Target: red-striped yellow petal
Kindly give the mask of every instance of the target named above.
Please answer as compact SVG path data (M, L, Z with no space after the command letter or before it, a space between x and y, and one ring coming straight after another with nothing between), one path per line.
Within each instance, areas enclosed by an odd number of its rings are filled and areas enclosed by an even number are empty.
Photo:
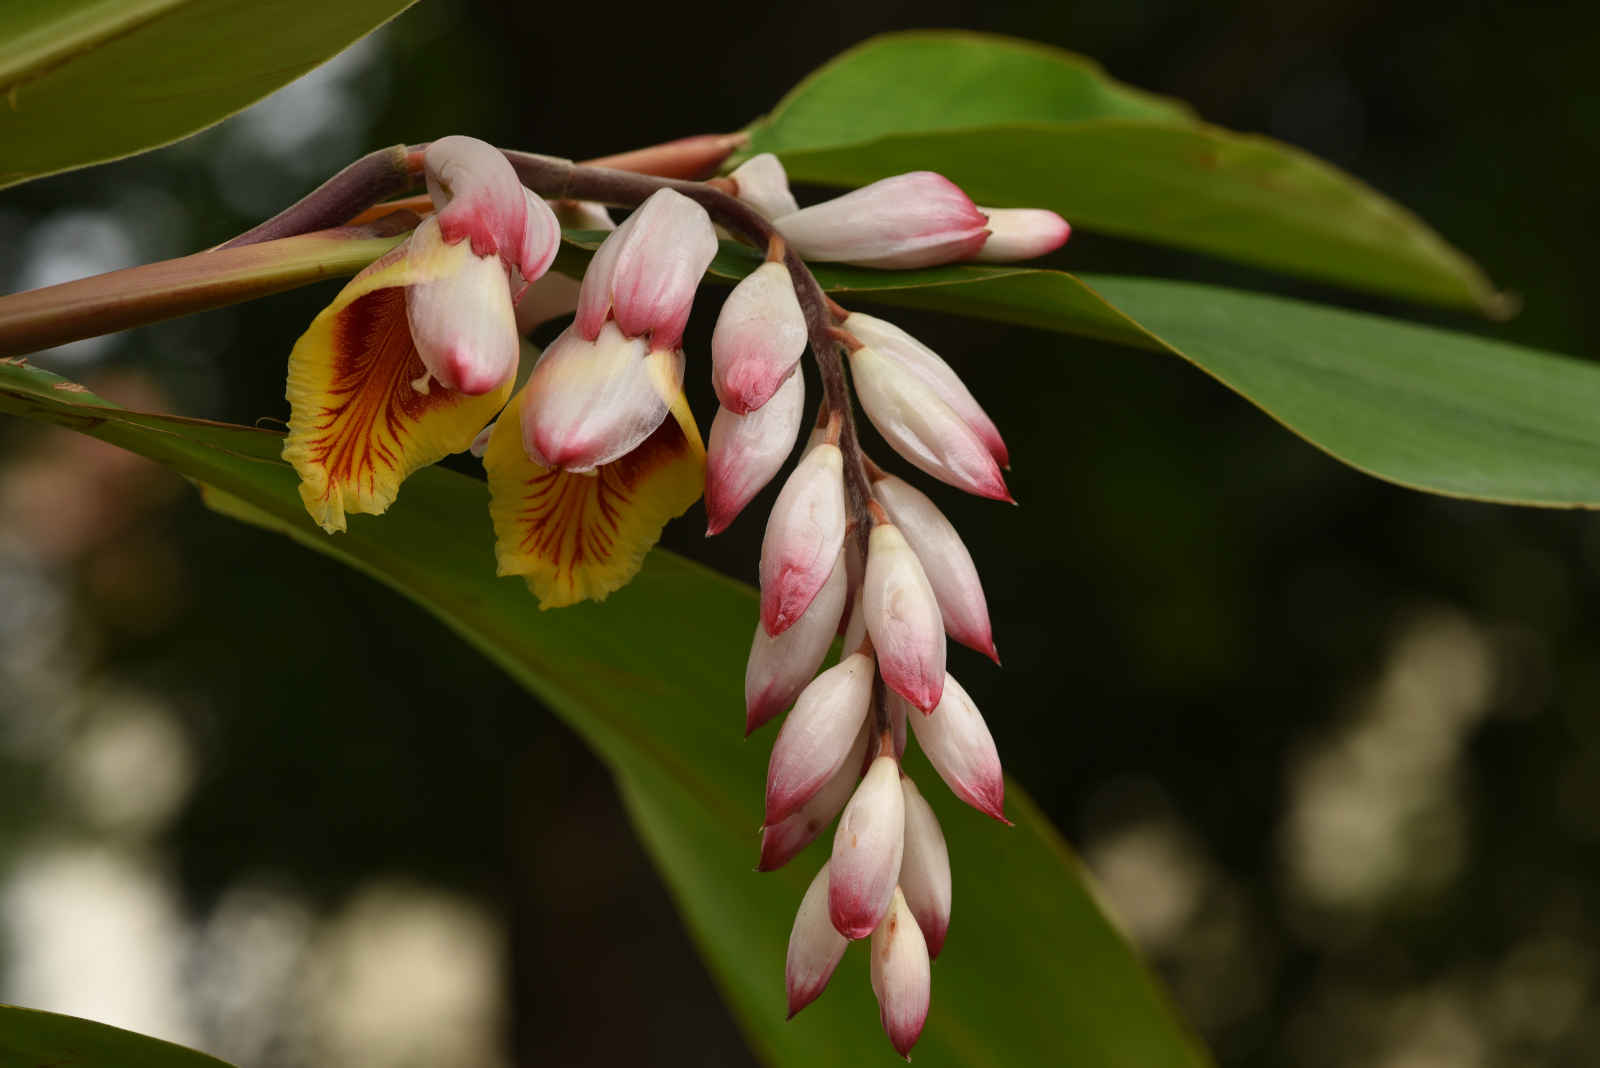
M292 411L283 456L301 476L300 494L312 518L330 533L345 530L347 513L382 514L395 499L402 481L417 469L470 446L475 436L503 406L513 387L512 379L480 396L469 397L430 381L407 324L408 241L355 277L298 341L289 358L287 395Z
M705 460L704 444L682 393L660 425L640 446L618 460L582 474L546 469L531 461L524 446L520 424L520 397L512 401L494 427L484 457L492 499L490 509L497 536L498 575L522 575L544 609L567 606L587 599L601 601L632 579L669 519L682 515L703 492Z

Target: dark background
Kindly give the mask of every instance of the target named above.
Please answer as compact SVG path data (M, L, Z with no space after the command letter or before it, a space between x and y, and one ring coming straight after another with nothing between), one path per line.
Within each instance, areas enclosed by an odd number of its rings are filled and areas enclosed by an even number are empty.
M1019 328L894 311L962 373L1011 445L1016 510L935 491L984 573L1004 670L957 649L951 666L986 712L1007 767L1092 861L1152 827L1193 890L1185 921L1149 946L1224 1064L1581 1064L1600 1058L1594 979L1600 959L1600 528L1588 514L1519 510L1428 497L1371 480L1327 458L1200 373L1172 359ZM1287 293L1433 322L1592 358L1598 349L1595 179L1600 161L1600 8L1582 3L1141 1L611 5L602 12L522 3L425 0L388 31L383 67L367 74L366 148L457 133L578 159L746 124L816 65L874 32L960 26L1032 38L1095 56L1119 79L1190 101L1208 121L1281 137L1327 157L1411 207L1527 304L1500 326L1336 292L1196 256L1079 233L1051 262L1069 269L1164 275ZM75 595L94 669L173 694L202 756L199 784L166 837L191 908L202 914L234 880L268 871L330 906L372 873L408 872L482 898L508 919L515 1064L745 1064L751 1061L625 822L605 772L564 727L426 615L370 581L273 536L212 516L185 494L140 519L178 561L165 584L96 584L93 554L76 559ZM1461 854L1443 878L1344 909L1296 892L1283 839L1305 755L1349 734L1408 630L1431 618L1459 622L1492 649L1493 690L1450 750L1443 779ZM242 422L287 415L281 376L288 347L337 287L326 285L135 335L103 367L141 370L177 411ZM326 172L286 180L248 208L218 192L228 168L181 147L0 194L0 239L67 204L114 205L120 188L158 183L190 211L180 251L212 245L283 206ZM667 529L664 545L752 582L770 489L725 536L706 542L700 508ZM692 400L704 429L714 409L706 355L721 291L705 292L687 332ZM32 449L30 430L7 424L13 451Z

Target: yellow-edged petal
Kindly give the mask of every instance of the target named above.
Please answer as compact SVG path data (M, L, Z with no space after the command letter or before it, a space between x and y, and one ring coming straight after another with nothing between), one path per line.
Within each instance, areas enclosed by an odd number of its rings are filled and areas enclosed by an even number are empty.
M632 452L589 473L577 474L543 468L529 459L522 438L519 397L513 400L493 428L483 459L489 480L499 576L522 575L543 609L562 607L587 599L601 601L632 579L669 519L682 515L704 491L705 446L681 392L660 426Z
M289 358L287 396L292 409L283 456L301 476L300 494L312 518L329 532L345 530L347 513L381 514L395 501L401 482L417 469L470 446L474 437L505 404L513 382L477 397L467 397L430 380L412 339L406 312L407 245L402 245L354 278L297 342Z

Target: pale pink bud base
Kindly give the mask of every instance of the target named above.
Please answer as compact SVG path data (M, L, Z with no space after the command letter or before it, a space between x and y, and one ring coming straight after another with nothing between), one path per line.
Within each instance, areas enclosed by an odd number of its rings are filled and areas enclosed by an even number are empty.
M904 841L905 810L897 763L890 755L877 758L845 808L834 837L829 895L829 914L835 928L851 941L869 936L883 918L893 896L900 871Z
M897 1052L909 1061L910 1051L918 1040L926 1021L931 993L931 968L926 943L901 891L896 887L890 906L872 934L871 951L871 982L880 1007L881 1025Z
M765 825L775 825L800 810L844 766L870 706L874 671L870 657L855 653L820 675L804 689L780 731L769 762Z
M817 998L827 986L849 943L835 930L828 918L827 901L829 881L829 865L825 863L810 885L797 914L788 945L785 981L789 1020Z

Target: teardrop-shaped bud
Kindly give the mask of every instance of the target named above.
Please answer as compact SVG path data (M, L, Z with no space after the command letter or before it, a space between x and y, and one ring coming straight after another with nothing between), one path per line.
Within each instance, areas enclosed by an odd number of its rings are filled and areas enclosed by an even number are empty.
M797 369L766 404L744 416L720 406L711 428L708 448L705 504L708 520L707 537L721 533L778 472L793 450L804 419L804 379Z
M763 542L760 564L761 623L770 636L776 637L798 620L829 577L844 539L847 522L842 455L837 445L822 444L802 459L787 480L770 514Z
M723 305L712 339L712 384L722 406L742 415L762 407L793 373L807 343L807 326L788 269L780 262L766 262L739 283Z
M586 340L574 327L563 332L542 354L523 393L521 414L524 443L530 458L540 466L585 473L622 457L638 446L660 425L681 389L684 362L681 351L650 351L643 338L627 338L615 324L607 322L595 341Z
M901 269L924 267L970 259L980 251L988 235L987 220L959 188L942 176L932 172L915 172L884 179L817 205L781 217L773 223L788 243L807 261L844 262L862 266Z
M848 941L835 930L828 918L827 902L829 879L829 864L825 862L805 894L791 932L786 963L786 989L789 1019L818 997L824 990L848 946Z
M452 246L467 239L477 257L495 257L507 267L516 267L528 283L536 280L546 272L559 246L560 226L548 205L525 189L504 154L482 140L456 135L433 141L424 153L424 176L444 241Z
M904 799L899 783L899 767L892 756L882 755L876 758L844 810L835 834L832 856L829 901L830 917L837 931L852 940L868 937L881 921L893 895L901 867L904 839Z
M908 716L920 746L930 762L958 797L996 819L1009 824L1003 815L1004 777L996 747L983 717L967 693L952 676L946 675L943 699L938 707L928 715L913 713Z
M775 154L763 153L749 159L728 176L736 183L736 197L753 208L770 221L794 213L800 209L790 190L785 170Z
M926 712L938 706L944 685L946 648L942 618L935 594L918 559L897 527L889 523L878 523L871 532L863 586L862 606L866 629L872 640L886 686Z
M874 930L871 945L871 982L880 1007L881 1025L897 1052L909 1061L909 1053L919 1038L927 1016L931 992L931 968L926 943L901 891L897 889L880 925Z
M798 621L776 638L769 637L761 626L757 624L747 665L745 688L747 711L746 736L750 734L787 708L816 674L830 649L845 602L847 576L842 550L828 580Z
M766 826L774 825L788 818L809 802L848 760L850 751L868 711L871 699L874 668L871 658L855 653L821 674L804 689L779 732L769 763L766 798Z
M921 564L937 600L947 635L998 662L983 588L970 555L955 528L926 495L894 475L886 475L872 485L873 495L905 538Z
M584 337L595 339L609 314L628 338L651 334L651 348L660 350L679 346L698 283L719 248L709 216L699 204L670 189L660 189L603 241L586 271L575 324Z
M890 322L856 312L849 315L842 326L859 340L908 371L961 416L984 443L999 466L1009 467L1008 451L995 425L955 372L941 357L904 330Z
M436 216L424 221L412 236L407 257L406 315L412 340L428 374L441 385L469 396L480 396L499 388L515 376L520 349L506 270L498 255L477 256L469 242L446 243ZM417 392L427 393L426 375Z
M1004 209L978 208L987 216L990 236L975 258L978 262L1003 263L1038 257L1061 247L1070 238L1071 228L1057 213L1043 209Z
M952 883L947 844L934 812L910 778L902 776L901 782L906 809L905 845L899 881L900 887L926 941L929 958L936 959L942 948L950 920L952 899Z
M817 794L798 811L776 824L763 827L760 859L757 870L765 872L781 868L808 846L840 812L852 795L863 772L861 765L868 754L874 737L872 721L870 715L863 723L855 743L842 766Z
M901 456L933 477L979 496L1010 502L1011 498L997 464L986 444L963 418L913 374L869 345L855 350L850 357L852 374L859 401L875 428Z

